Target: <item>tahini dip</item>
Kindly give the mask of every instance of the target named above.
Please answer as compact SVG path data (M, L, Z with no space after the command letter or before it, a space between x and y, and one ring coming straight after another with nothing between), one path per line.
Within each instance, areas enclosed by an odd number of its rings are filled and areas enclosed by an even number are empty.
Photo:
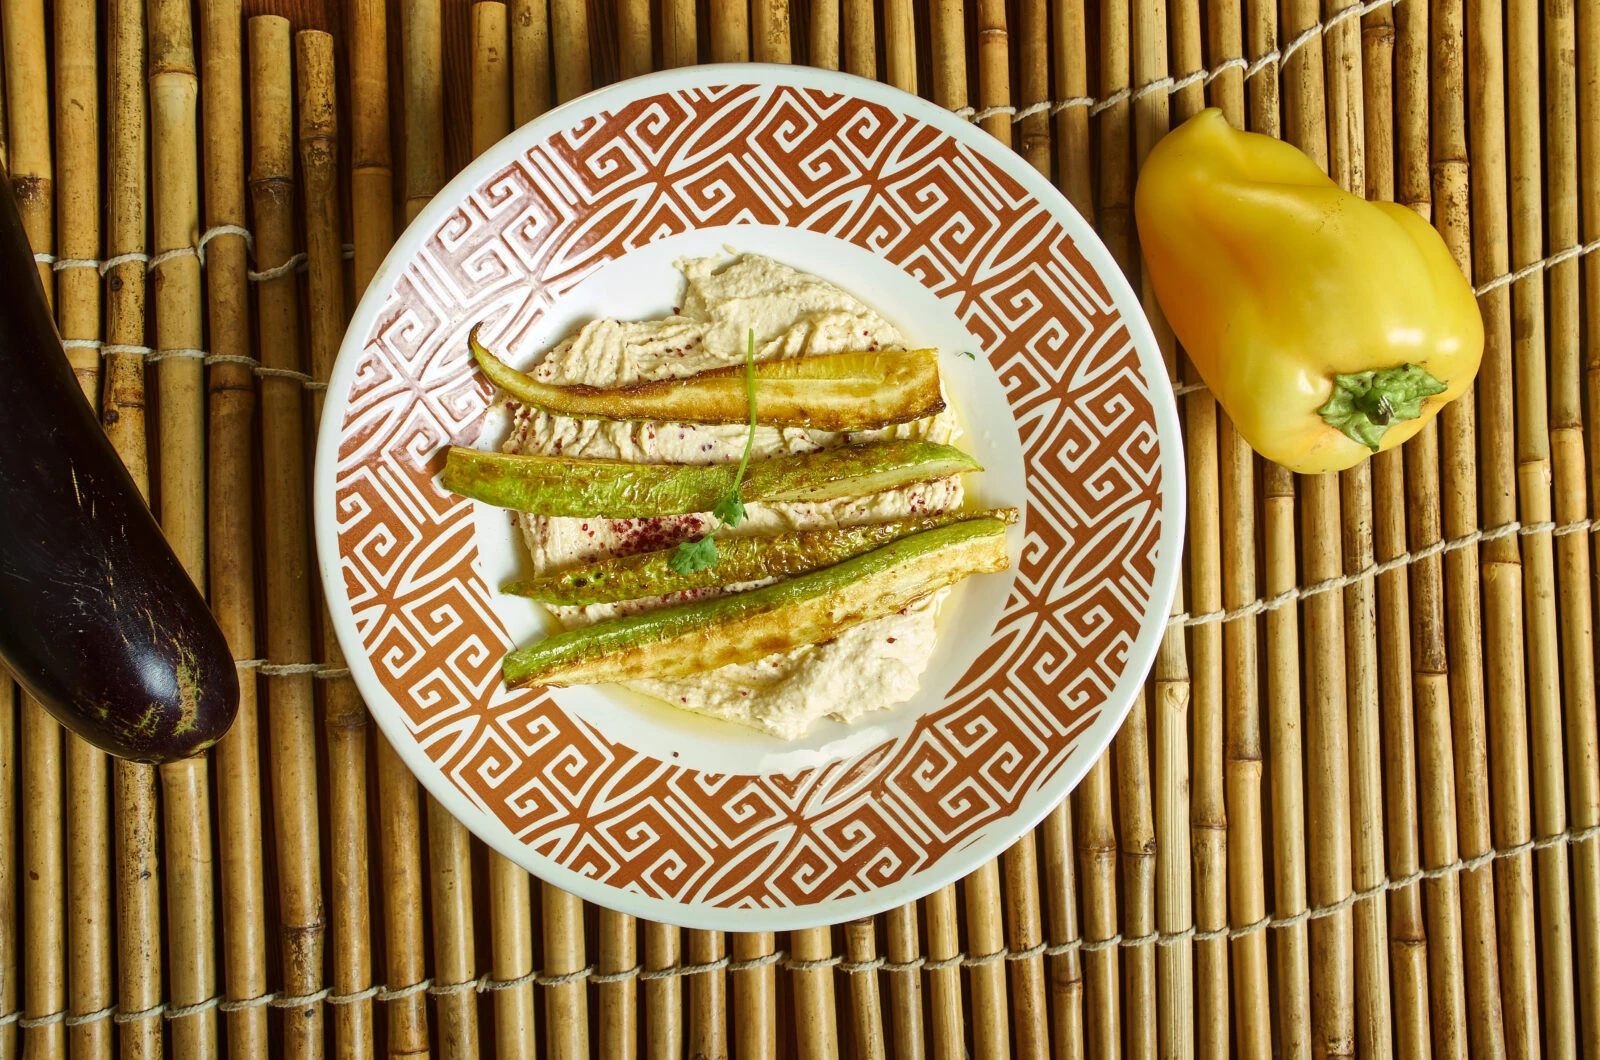
M635 322L596 319L553 348L531 373L542 382L606 386L681 376L744 362L748 329L755 330L757 361L860 350L906 348L898 330L841 288L761 255L683 259L676 264L686 279L682 305L664 319ZM749 725L780 738L797 738L824 715L847 721L912 698L935 647L935 620L947 589L926 596L899 613L851 627L830 642L685 677L632 682L627 686L687 710ZM748 427L572 419L514 404L513 427L503 451L652 463L736 463L742 455ZM536 572L543 575L596 559L669 547L707 532L713 521L709 514L643 519L560 518L518 514ZM959 475L865 496L804 504L747 504L747 519L726 534L764 534L823 526L869 523L960 508L963 495ZM877 438L906 437L953 444L960 431L949 407L934 417L885 429L846 434L791 428L757 427L752 460ZM752 583L625 602L550 609L567 628L764 583Z

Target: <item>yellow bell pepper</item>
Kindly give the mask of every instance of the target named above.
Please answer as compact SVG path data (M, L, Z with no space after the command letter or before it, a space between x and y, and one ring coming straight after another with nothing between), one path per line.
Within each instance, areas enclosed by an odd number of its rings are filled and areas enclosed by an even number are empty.
M1280 140L1232 129L1217 109L1207 109L1170 133L1150 152L1136 187L1135 212L1142 249L1159 304L1204 381L1247 442L1258 452L1297 473L1343 471L1373 453L1401 444L1469 386L1479 366L1484 342L1482 319L1472 290L1437 232L1412 210L1392 203L1366 201L1339 188L1305 154Z

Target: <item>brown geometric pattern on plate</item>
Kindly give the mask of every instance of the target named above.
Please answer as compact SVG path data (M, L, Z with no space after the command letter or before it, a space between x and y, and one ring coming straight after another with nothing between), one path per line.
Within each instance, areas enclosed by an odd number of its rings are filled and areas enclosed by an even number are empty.
M1160 527L1160 466L1148 382L1107 291L1064 229L1005 172L933 126L855 97L784 87L732 86L657 95L574 125L477 186L395 278L363 350L345 416L335 491L343 574L362 644L421 747L460 790L542 856L612 886L652 897L722 906L793 906L863 893L918 873L979 836L1063 768L1119 678L1149 603ZM712 774L670 764L604 737L541 690L504 691L497 668L510 643L490 604L492 591L476 573L472 504L435 488L442 445L474 443L491 394L466 355L466 330L487 319L508 348L575 284L635 247L690 229L738 223L786 225L821 232L883 256L953 305L1001 378L1021 435L1028 472L1025 539L1013 592L982 656L910 733L843 761L789 775Z

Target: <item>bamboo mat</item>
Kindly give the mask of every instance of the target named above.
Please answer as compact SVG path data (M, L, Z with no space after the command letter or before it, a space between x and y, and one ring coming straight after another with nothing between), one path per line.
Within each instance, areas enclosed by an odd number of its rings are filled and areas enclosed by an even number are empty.
M5 154L78 377L191 573L203 583L244 670L238 726L206 759L156 769L112 762L68 735L5 680L0 708L0 1057L406 1056L935 1056L1600 1056L1600 761L1597 749L1589 502L1600 458L1584 420L1599 411L1600 245L1600 4L1584 0L882 0L515 0L511 2L176 0L0 0ZM1185 418L1191 525L1181 599L1144 698L1073 798L1002 857L955 886L873 920L784 935L679 931L586 906L491 855L430 801L367 720L314 596L308 538L308 435L347 314L396 232L469 156L554 103L652 67L738 59L818 63L878 77L956 109L1053 176L1138 284L1130 205L1137 164L1168 126L1214 104L1234 123L1288 138L1354 191L1407 204L1432 219L1479 290L1489 343L1478 387L1409 445L1340 476L1297 478L1252 457L1159 326Z

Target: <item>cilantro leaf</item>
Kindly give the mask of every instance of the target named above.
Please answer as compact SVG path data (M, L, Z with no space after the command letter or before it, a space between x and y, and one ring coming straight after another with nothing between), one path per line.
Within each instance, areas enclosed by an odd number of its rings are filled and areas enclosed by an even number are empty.
M680 575L689 575L715 565L718 557L713 531L699 539L680 543L669 561L669 566Z
M976 354L971 351L964 350L959 352L959 356L965 357L972 360L976 360L977 358Z
M713 509L713 514L722 524L730 527L739 525L746 515L742 500L737 492L731 492L720 500Z

